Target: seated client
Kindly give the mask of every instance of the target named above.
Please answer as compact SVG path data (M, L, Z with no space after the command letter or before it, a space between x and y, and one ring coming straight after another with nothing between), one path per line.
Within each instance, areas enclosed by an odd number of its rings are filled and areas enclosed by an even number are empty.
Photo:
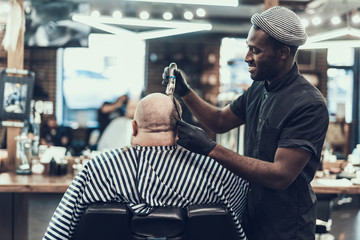
M127 203L135 214L146 214L151 212L154 206L177 206L182 207L193 204L218 203L224 204L232 216L241 240L246 238L241 225L243 213L246 207L246 196L248 189L248 182L233 174L211 158L190 152L176 144L177 134L177 127L176 122L179 118L172 98L161 93L155 93L147 96L138 103L132 125L133 131L131 141L131 146L106 151L92 158L75 178L65 193L50 222L43 239L70 239L81 216L88 205L95 202L107 202L114 201Z

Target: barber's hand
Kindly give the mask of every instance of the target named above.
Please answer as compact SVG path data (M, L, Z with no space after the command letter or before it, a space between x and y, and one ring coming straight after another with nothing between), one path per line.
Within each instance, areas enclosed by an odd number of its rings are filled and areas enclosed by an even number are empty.
M208 156L207 155L212 151L216 144L205 132L205 131L198 127L192 125L184 121L179 121L178 119L177 123L178 127L178 135L179 139L177 141L178 144L187 149L193 152Z
M190 87L187 83L184 76L183 75L180 70L176 69L174 69L174 76L176 77L175 92L175 93L181 97L182 97L189 93L191 88ZM169 67L165 67L162 75L163 81L162 80L162 85L166 87L168 83L169 71Z

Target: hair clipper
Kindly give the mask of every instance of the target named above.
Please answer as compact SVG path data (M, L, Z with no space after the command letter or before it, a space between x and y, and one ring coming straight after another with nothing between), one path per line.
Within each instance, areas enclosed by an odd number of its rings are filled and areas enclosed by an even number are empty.
M174 74L174 70L178 68L177 67L176 63L171 63L169 66L169 74L167 86L166 91L165 90L166 95L173 95L175 91L176 78Z

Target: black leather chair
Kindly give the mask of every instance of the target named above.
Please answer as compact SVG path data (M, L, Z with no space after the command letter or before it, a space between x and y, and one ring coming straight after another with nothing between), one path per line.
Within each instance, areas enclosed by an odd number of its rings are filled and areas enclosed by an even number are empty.
M204 239L209 240L233 240L238 239L236 228L231 217L226 208L219 204L193 205L184 208L174 207L162 207L156 208L153 212L146 216L142 216L134 215L123 203L96 203L89 206L81 218L74 235L73 239L80 240L97 240L101 239L108 240L200 240Z

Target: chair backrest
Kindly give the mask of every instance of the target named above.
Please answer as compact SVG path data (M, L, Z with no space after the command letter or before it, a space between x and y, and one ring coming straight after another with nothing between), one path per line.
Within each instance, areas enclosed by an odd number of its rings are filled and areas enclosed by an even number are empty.
M173 207L158 207L148 215L144 216L134 215L123 203L96 203L89 206L81 218L74 235L73 239L80 240L84 239L89 240L95 239L118 240L198 240L202 239L211 240L235 240L239 238L232 218L225 207L219 204L215 204L191 205L185 208Z

